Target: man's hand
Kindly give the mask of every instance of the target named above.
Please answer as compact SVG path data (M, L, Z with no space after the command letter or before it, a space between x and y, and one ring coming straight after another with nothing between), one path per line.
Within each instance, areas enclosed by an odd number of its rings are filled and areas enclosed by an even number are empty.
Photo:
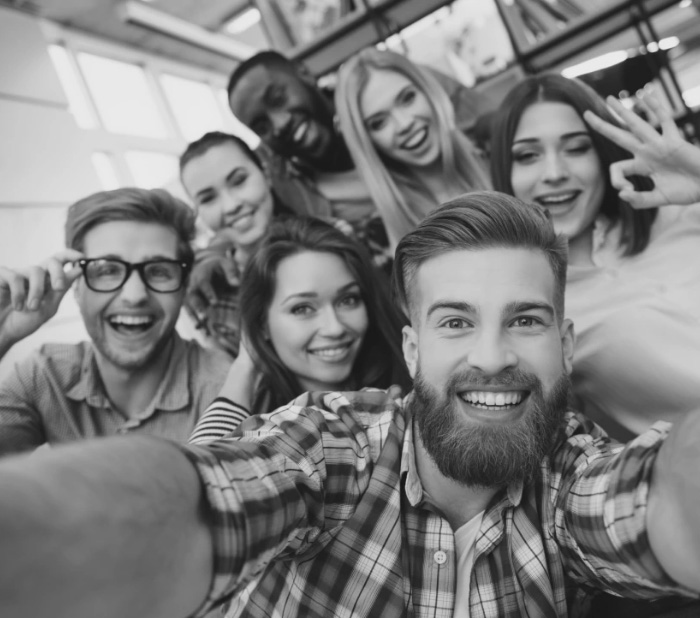
M668 109L660 100L656 93L652 92L644 97L643 104L658 118L662 132L657 132L652 126L611 96L606 100L612 109L626 124L629 131L614 126L589 111L584 112L584 118L592 128L632 154L633 158L613 163L610 167L611 181L614 187L618 189L620 197L636 208L642 209L672 204L690 204L700 201L700 150L686 141L677 127ZM649 191L636 191L628 177L634 175L650 177L654 184L654 189Z
M80 268L76 265L65 271L64 266L83 257L82 253L71 249L66 249L45 261L42 265L16 270L0 267L0 358L13 345L34 332L43 324L56 314L59 304L67 291L80 274Z
M230 285L235 286L241 284L235 264L225 250L211 247L199 254L190 274L187 293L187 304L198 316L205 312L206 308L217 300L217 284L224 281Z

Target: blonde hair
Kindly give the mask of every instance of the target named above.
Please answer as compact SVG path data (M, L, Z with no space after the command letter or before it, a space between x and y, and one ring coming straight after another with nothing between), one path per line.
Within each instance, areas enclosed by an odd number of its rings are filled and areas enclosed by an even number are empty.
M466 192L491 188L485 167L470 140L456 128L454 110L447 94L433 75L417 66L402 55L370 47L361 51L343 64L339 70L335 101L340 127L358 171L365 183L386 227L392 247L438 205L438 201L408 167L381 156L376 150L368 133L360 108L360 98L369 78L371 70L387 70L400 73L412 82L427 98L436 118L442 166L446 183L459 186Z

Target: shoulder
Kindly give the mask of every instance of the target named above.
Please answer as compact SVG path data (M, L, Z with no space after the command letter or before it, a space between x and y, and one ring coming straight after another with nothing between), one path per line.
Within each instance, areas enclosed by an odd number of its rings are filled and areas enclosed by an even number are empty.
M55 375L67 378L74 376L78 378L82 372L84 363L93 353L92 344L88 342L81 342L76 344L62 343L50 343L44 344L17 364L18 370L23 372L34 371L42 372L47 371Z

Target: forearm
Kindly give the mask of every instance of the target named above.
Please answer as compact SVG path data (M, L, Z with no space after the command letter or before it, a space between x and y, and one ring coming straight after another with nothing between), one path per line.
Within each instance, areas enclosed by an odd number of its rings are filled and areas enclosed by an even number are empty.
M690 413L683 421L676 424L660 450L654 465L648 501L647 524L650 543L656 557L668 575L681 584L700 593L700 473L700 412Z
M174 618L189 615L203 603L210 581L212 566L212 547L209 531L200 512L200 483L195 470L178 448L166 442L137 438L95 441L3 461L0 465L0 543L3 558L0 562L0 616L44 616L79 618L141 616Z

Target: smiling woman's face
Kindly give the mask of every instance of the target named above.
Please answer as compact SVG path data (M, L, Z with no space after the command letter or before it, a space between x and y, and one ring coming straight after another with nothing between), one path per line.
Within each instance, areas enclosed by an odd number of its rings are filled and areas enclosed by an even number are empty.
M334 254L306 251L286 258L280 262L276 274L276 287L268 312L268 329L271 342L281 361L296 377L304 390L335 390L351 387L348 383L354 363L369 325L366 307L356 280L342 259Z
M589 130L574 108L564 103L554 102L537 102L523 112L513 140L511 182L515 196L525 201L539 203L550 212L556 231L572 239L589 229L601 207L605 189L605 178L600 159L594 147Z
M375 147L381 154L409 166L422 167L431 165L439 159L440 149L435 114L425 94L414 83L401 73L389 70L374 69L370 71L369 78L360 98L360 108L367 132Z
M224 142L212 147L203 154L190 160L185 166L182 172L182 183L198 209L198 213L210 229L217 231L223 228L228 228L230 236L238 248L254 246L266 232L273 215L273 200L270 186L263 172L235 142Z

